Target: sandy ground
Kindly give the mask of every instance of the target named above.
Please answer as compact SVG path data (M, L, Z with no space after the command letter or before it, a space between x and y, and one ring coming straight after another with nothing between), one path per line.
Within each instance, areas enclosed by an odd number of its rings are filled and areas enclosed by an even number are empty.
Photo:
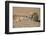
M32 20L22 20L18 22L17 23L14 19L13 26L14 28L25 27L40 27L40 22L36 22Z

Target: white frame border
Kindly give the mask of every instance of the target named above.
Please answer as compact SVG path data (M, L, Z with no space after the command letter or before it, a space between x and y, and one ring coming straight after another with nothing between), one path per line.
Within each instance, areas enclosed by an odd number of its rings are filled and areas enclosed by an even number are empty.
M43 5L39 5L29 4L22 4L14 3L10 3L9 6L9 31L12 32L16 32L27 31L32 31L43 30ZM40 20L40 27L36 27L26 28L13 28L12 24L13 26L13 18L12 20L13 16L12 18L13 14L13 7L31 7L40 8L41 9L40 12L40 17L41 15Z

